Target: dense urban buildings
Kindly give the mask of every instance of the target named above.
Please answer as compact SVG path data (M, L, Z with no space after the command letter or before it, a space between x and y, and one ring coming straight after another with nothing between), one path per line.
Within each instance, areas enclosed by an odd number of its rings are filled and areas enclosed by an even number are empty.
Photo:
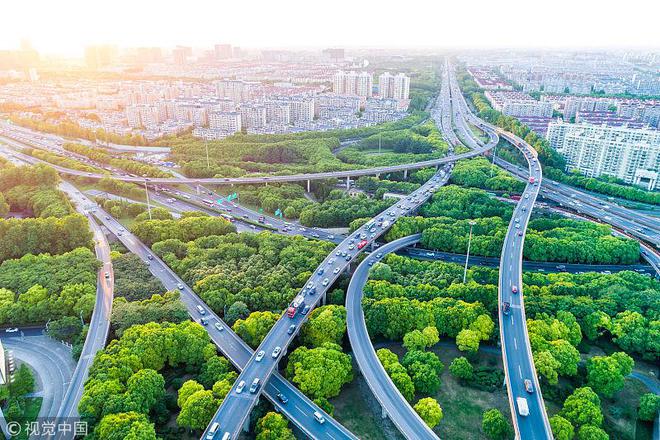
M604 175L616 177L628 183L643 186L651 190L655 189L660 169L660 131L656 130L630 128L625 126L614 127L584 123L574 124L560 121L550 123L547 134L547 138L552 146L565 158L570 169L575 169L586 176L593 177Z

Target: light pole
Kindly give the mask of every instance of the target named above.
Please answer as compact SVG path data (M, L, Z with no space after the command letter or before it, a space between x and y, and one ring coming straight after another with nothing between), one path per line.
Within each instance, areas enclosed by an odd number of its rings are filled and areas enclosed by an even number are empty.
M465 264L464 270L463 281L464 285L466 283L466 279L468 264L470 252L470 248L472 235L473 226L477 223L475 221L471 221L469 222L470 226L469 237L467 250Z
M144 184L146 197L149 219L152 220L152 215L151 211L150 200L148 190L147 182L147 178L145 176Z
M209 141L205 140L205 149L206 153L207 169L210 168L209 152L208 147L208 142Z

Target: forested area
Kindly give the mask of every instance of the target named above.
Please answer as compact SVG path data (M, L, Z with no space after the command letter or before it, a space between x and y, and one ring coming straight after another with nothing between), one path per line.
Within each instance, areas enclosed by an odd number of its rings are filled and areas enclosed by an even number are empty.
M136 135L121 135L100 129L94 130L82 127L73 121L67 120L63 120L57 123L54 123L44 120L29 118L24 118L13 115L9 117L13 123L33 130L55 134L65 137L80 138L92 141L99 141L130 145L147 145L146 141L142 136Z
M551 419L556 438L573 439L573 433L596 432L603 438L622 438L622 427L614 423L604 408L614 408L616 397L626 390L626 400L631 392L626 379L635 365L632 356L654 362L660 358L659 281L631 271L613 274L523 273L523 279L528 329L534 358L546 401L553 402L560 410ZM422 261L390 254L373 268L364 290L363 305L369 333L375 341L398 341L407 350L402 358L387 348L378 350L378 357L400 391L410 401L417 397L433 397L443 388L439 377L444 367L433 352L425 352L438 342L438 337L454 339L458 349L465 356L453 358L449 367L450 374L464 386L490 392L498 391L503 379L503 370L473 366L478 360L477 354L482 344L494 345L496 341L495 326L497 318L497 270L481 267L468 268L466 284L462 282L463 268L457 264L432 261ZM484 414L482 431L490 438L508 438L512 428L498 410L490 410ZM645 395L637 395L634 406L618 416L634 424L636 417L647 421L649 407L660 404ZM588 395L592 405L586 417L575 412L582 395ZM593 348L605 349L605 354L582 357Z
M72 143L65 143L63 146L64 149L87 157L95 162L115 167L139 176L156 177L172 177L170 173L166 172L155 166L147 164L131 159L112 156L108 153L98 148L95 148L80 144Z
M509 193L522 193L525 187L525 183L519 180L497 166L490 164L487 158L481 157L471 159L463 160L456 162L451 174L449 182L464 187L471 187L484 189L494 191L503 191Z
M298 218L302 210L306 207L315 204L305 197L305 188L297 184L279 184L281 185L257 186L239 186L238 191L239 199L240 203L249 206L256 206L271 214L279 209L287 219L294 219Z
M308 206L301 211L300 216L300 223L306 226L326 227L344 227L357 218L372 217L384 210L395 203L397 199L383 199L379 200L360 194L354 197L350 196L342 190L332 190L328 197L323 203Z
M451 185L440 188L420 210L421 217L404 217L398 220L386 235L387 241L422 232L421 243L425 248L464 254L467 250L471 222L475 223L472 228L471 254L496 257L501 254L504 239L512 213L512 206L491 198L482 190L458 187ZM639 246L635 240L611 236L611 226L560 217L552 215L533 218L529 223L525 238L524 258L531 261L551 261L575 263L614 264L632 264L640 261Z
M54 169L43 165L15 167L6 163L0 171L0 235L2 239L0 246L0 262L8 259L19 258L29 253L36 254L44 253L59 254L81 247L91 247L91 237L86 218L73 212L73 208L64 194L57 189L59 178ZM29 218L3 218L11 211L20 211Z
M201 237L227 234L236 231L235 225L220 217L200 216L191 216L182 218L178 220L146 220L138 222L132 225L131 230L139 239L149 246L155 243L171 239L187 242Z
M94 360L78 409L82 418L92 424L91 429L98 440L108 440L117 438L156 439L157 435L176 436L185 433L187 429L204 429L228 392L237 375L231 368L228 361L219 355L203 327L188 320L179 324L154 322L133 326L125 330L120 338L112 341ZM172 413L179 413L174 421Z

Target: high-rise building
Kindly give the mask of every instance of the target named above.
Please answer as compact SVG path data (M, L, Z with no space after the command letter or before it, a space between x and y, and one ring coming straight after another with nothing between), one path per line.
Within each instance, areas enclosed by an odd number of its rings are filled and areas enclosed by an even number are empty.
M187 64L188 59L192 54L192 47L178 46L172 50L173 62L176 65L183 65Z
M255 104L249 104L240 106L241 126L247 129L255 129L262 128L266 123L266 110L263 105Z
M322 51L323 56L327 59L331 61L340 61L344 59L345 57L345 50L342 48L327 48Z
M357 73L355 72L348 72L338 71L333 77L333 91L335 94L349 96L359 96L365 98L369 98L373 96L373 74L366 72Z
M623 126L613 127L603 125L577 124L570 124L560 120L549 124L547 138L550 143L566 160L568 168L577 170L588 177L597 177L601 175L613 176L623 180L627 183L645 185L649 189L654 189L657 184L657 179L660 168L660 131L649 129L634 129Z
M289 125L291 122L291 108L289 102L282 101L278 100L269 100L264 103L266 114L266 121L268 124L281 125Z
M117 49L115 46L107 45L98 45L96 46L90 46L85 48L85 60L88 67L92 69L98 69L109 65L115 62L117 58Z
M389 71L379 75L379 97L384 99L409 100L410 78L402 73L395 75L390 74Z
M209 127L210 129L232 134L241 131L242 127L241 118L241 114L237 112L212 112L209 116Z
M300 123L309 122L313 121L314 117L314 99L310 97L293 97L288 100L290 107L291 121L294 125Z
M259 83L250 82L238 80L220 80L215 83L217 96L221 98L226 98L238 103L247 101L252 98L259 86Z
M227 59L232 58L232 46L228 44L216 44L214 47L214 54L216 59Z

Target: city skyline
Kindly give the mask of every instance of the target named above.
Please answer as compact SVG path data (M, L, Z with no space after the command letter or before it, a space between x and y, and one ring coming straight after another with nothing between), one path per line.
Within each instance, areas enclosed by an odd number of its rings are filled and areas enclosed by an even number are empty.
M320 13L311 14L303 2L294 1L286 8L270 3L260 5L257 14L248 15L242 6L229 4L220 5L201 0L186 3L186 10L167 8L154 9L152 5L121 0L112 8L91 7L79 0L73 0L66 11L51 3L42 4L38 15L33 14L33 5L14 3L5 6L6 16L17 18L7 21L0 31L0 49L14 49L25 38L41 53L74 57L82 55L85 46L96 44L112 44L121 47L151 46L172 47L181 44L196 47L207 47L223 42L251 48L314 48L331 46L358 47L474 48L479 47L543 48L588 47L594 48L655 47L660 46L660 33L654 22L658 8L640 0L633 0L624 8L610 8L602 3L561 0L550 7L531 6L520 0L509 1L506 5L489 3L485 1L430 5L409 9L410 17L402 20L400 14L389 13L397 8L394 2L381 2L379 7L340 0ZM444 16L465 17L469 21L457 20L442 20ZM563 32L553 31L560 22ZM539 24L542 28L547 25L547 32L539 32ZM543 16L542 24L533 18ZM29 17L30 25L21 17Z

